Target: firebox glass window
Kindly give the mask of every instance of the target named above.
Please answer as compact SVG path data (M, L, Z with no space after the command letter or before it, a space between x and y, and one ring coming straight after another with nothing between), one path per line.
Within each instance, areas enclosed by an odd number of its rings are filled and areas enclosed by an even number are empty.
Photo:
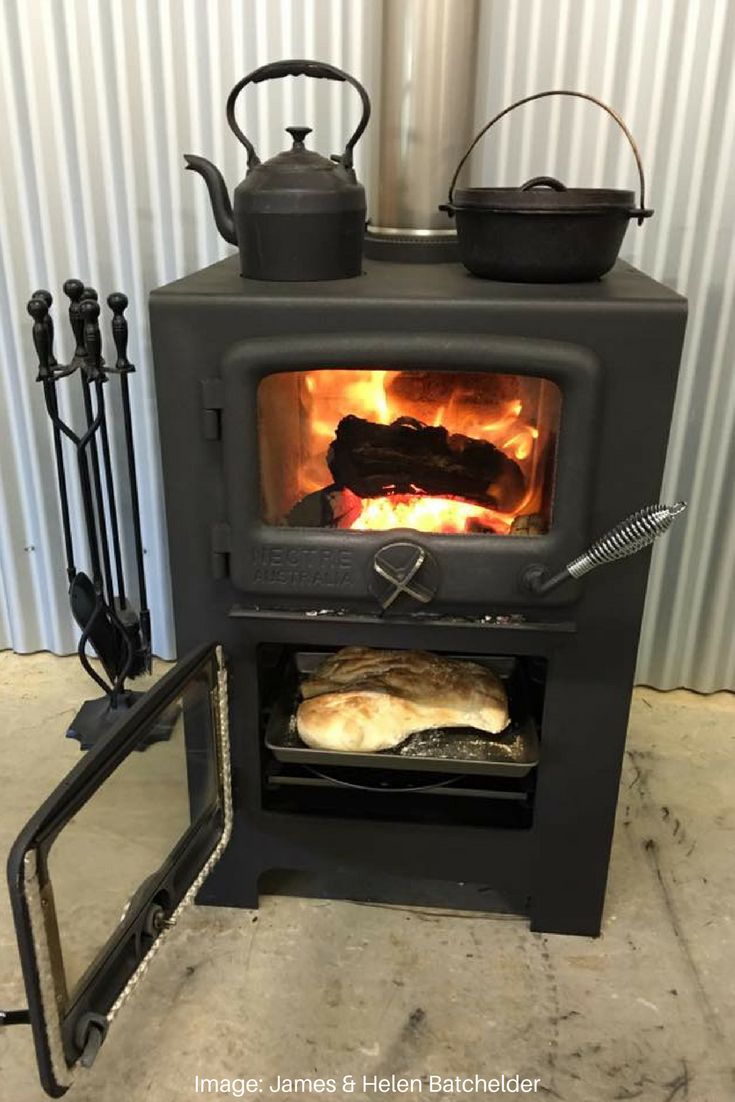
M258 422L262 519L274 526L339 528L358 531L406 528L432 533L539 534L547 531L551 522L554 471L561 402L559 387L545 378L494 372L319 368L268 375L259 383Z

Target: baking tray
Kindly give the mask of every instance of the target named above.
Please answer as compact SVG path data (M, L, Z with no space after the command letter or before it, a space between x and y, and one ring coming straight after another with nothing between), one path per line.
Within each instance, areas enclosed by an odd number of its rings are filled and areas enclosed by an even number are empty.
M511 722L503 732L494 736L469 728L437 728L415 733L395 749L367 753L334 751L310 748L301 741L296 728L296 712L300 698L300 680L314 670L327 655L323 652L296 652L291 655L284 677L283 691L274 705L266 725L265 744L278 761L298 763L318 769L327 766L379 768L524 777L539 763L539 743L536 726L528 711L526 685L521 666L514 657L456 656L490 667L503 681L508 693Z

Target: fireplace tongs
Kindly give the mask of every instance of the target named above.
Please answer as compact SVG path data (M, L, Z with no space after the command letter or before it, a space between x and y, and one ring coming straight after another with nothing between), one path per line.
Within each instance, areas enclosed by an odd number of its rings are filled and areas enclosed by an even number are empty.
M685 511L688 503L680 501L672 505L656 504L646 506L629 516L599 538L584 552L556 573L550 574L545 565L535 564L527 568L522 577L522 585L537 596L544 596L571 579L578 579L595 568L635 554L651 544L670 527L676 517Z

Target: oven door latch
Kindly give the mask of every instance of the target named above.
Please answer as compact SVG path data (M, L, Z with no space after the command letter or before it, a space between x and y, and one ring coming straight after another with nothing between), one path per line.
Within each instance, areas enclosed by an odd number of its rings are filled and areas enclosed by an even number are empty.
M229 569L231 549L231 528L226 522L213 524L211 531L211 565L212 575L215 580L223 580L229 576Z
M201 383L202 417L202 433L205 440L221 440L221 419L224 402L224 391L222 378L204 378Z
M685 511L688 503L681 501L672 505L656 504L647 506L632 514L598 539L584 552L555 574L551 574L546 567L540 564L534 564L527 568L521 579L523 587L538 596L544 596L567 581L581 577L597 567L631 556L653 543L655 539L667 531L677 516Z

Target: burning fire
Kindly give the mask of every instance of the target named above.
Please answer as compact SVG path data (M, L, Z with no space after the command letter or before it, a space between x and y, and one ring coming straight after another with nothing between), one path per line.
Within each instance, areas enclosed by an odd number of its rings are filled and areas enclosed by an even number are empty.
M340 420L348 414L388 426L399 418L412 417L426 425L443 426L449 433L489 442L518 464L525 478L526 494L512 513L503 513L463 499L431 496L416 485L416 494L398 493L354 499L353 506L338 525L356 530L386 530L399 527L437 533L484 531L507 534L517 517L540 511L542 490L539 403L532 388L547 385L538 379L524 385L517 376L438 372L401 372L393 370L321 370L301 374L302 446L298 480L301 497L328 487L332 480L326 464L326 455Z
M363 499L361 514L348 526L354 530L365 530L381 531L401 527L429 533L459 533L470 530L475 526L500 533L509 531L513 518L476 505L458 500L424 495L396 495Z

